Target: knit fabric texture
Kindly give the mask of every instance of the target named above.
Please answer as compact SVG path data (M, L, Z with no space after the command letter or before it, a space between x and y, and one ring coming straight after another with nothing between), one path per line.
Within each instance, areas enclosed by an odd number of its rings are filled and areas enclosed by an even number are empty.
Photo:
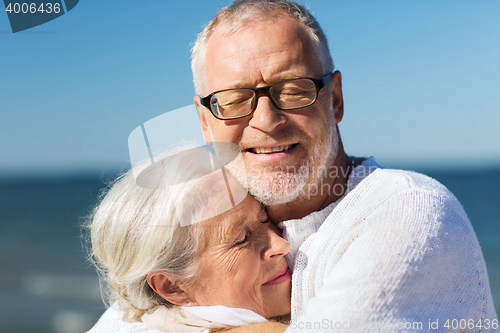
M485 264L479 244L468 218L456 198L442 185L429 177L413 172L385 169L370 158L354 169L348 181L348 189L342 198L326 208L329 217L320 212L311 218L283 222L284 235L293 245L288 258L294 268L292 279L292 323L287 331L334 331L347 329L351 332L461 331L458 323L462 320L475 324L462 331L473 332L493 332L492 325L497 318L493 303ZM296 238L302 244L297 247ZM484 323L490 323L487 330Z

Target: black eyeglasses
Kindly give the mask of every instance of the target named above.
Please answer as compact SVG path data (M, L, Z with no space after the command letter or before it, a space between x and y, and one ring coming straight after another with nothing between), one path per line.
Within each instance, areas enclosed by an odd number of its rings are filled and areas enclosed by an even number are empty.
M256 108L259 96L264 95L268 96L277 108L283 110L290 110L302 108L309 106L315 103L320 90L331 82L333 72L321 79L309 78L301 78L289 80L269 86L257 88L247 88L227 89L214 92L205 97L201 97L201 104L209 109L216 118L220 120L226 120L242 118L247 116L254 112Z

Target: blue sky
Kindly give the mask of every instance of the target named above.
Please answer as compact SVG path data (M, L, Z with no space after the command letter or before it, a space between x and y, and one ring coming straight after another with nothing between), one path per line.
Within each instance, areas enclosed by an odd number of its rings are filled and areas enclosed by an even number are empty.
M39 27L12 34L6 12L0 14L0 176L36 174L61 174L89 171L124 170L129 167L127 140L129 134L142 123L166 112L191 104L194 93L190 68L190 47L203 25L216 14L219 7L231 3L225 0L209 1L128 0L116 1L83 1L70 12ZM417 168L429 166L440 167L500 166L500 1L409 1L333 1L300 1L312 10L327 34L336 68L342 72L345 104L345 116L339 127L348 154L365 156L374 155L382 164ZM193 130L198 130L198 124L193 124Z

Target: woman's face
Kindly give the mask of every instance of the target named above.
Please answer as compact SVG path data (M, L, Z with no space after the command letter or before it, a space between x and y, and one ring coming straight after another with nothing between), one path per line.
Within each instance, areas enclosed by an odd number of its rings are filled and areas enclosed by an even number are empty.
M186 290L196 305L204 306L215 305L249 309L267 318L290 313L291 281L291 274L284 256L290 249L290 245L282 238L280 229L270 222L264 208L249 194L241 203L234 208L216 217L199 223L202 237L197 258L199 265L194 282Z

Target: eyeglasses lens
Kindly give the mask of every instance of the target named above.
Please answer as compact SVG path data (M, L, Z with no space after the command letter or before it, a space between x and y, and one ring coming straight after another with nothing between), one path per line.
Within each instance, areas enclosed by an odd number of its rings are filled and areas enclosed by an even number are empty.
M309 79L297 79L276 84L270 87L269 94L275 105L279 108L285 110L301 108L308 106L314 103L317 94L316 87L313 81ZM210 104L212 111L218 116L225 119L232 118L236 118L250 114L254 109L255 104L257 103L256 92L251 89L233 89L222 91L215 94L211 97Z
M304 107L312 104L316 97L316 86L310 79L299 79L296 80L284 82L271 87L270 94L277 106L281 109L294 109Z
M212 96L210 103L213 111L217 113L220 117L227 118L232 118L237 117L251 113L253 108L252 104L255 94L253 90L247 89L234 89L220 92Z

